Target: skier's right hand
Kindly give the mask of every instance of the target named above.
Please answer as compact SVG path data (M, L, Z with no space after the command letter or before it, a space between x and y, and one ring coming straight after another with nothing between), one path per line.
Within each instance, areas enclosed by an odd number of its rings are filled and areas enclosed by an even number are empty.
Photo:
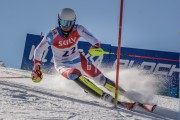
M41 70L40 69L40 65L36 65L36 63L33 68L33 70L31 74L32 78L32 81L36 83L38 83L42 80L43 76Z

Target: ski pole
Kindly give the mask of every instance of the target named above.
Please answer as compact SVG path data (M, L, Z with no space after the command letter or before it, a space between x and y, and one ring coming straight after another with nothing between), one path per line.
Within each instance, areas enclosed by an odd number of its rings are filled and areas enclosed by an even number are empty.
M174 62L180 62L180 60L177 60L165 58L160 58L149 56L144 56L133 54L122 54L119 56L126 56L138 58L142 58L156 60L162 60ZM115 54L115 55L118 53L104 51L102 48L93 48L95 49L91 49L88 51L91 55L96 56L100 56L106 54Z
M0 76L0 78L31 78L33 77L27 76Z

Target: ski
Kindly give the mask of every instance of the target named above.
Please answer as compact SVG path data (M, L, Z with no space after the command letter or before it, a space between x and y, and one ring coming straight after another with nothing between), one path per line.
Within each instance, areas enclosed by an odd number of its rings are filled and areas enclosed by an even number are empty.
M143 104L136 103L120 102L118 101L117 107L117 111L119 108L121 112L121 110L125 111L123 110L131 111L135 114L143 115L144 116L148 116L146 117L151 116L152 118L152 116L156 118L159 118L165 120L170 120L170 117L168 116L165 117L164 115L157 113L159 112L154 112L155 109L157 105L153 105Z
M132 110L136 104L137 103L133 103L123 102L118 101L117 104L120 108L121 107L125 108L129 110Z
M151 105L147 104L137 103L138 106L145 110L149 112L153 112L154 110L157 106L158 105Z
M157 105L153 105L145 104L134 102L135 103L122 102L118 101L117 105L121 107L123 107L129 110L133 110L135 107L136 106L137 106L145 111L149 112L153 112Z

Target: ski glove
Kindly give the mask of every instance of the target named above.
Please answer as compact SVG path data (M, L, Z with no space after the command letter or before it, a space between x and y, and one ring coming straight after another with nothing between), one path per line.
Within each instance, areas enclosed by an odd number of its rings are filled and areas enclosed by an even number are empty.
M99 48L101 47L101 44L100 43L96 43L96 44L91 46L90 49Z
M43 76L41 70L40 69L40 65L34 65L34 67L31 75L32 77L32 81L36 83L38 83L42 80Z
M93 50L96 49L100 48L101 46L101 44L100 43L96 43L96 44L91 46L89 50L90 51L93 49ZM91 55L92 55L91 52L88 53Z

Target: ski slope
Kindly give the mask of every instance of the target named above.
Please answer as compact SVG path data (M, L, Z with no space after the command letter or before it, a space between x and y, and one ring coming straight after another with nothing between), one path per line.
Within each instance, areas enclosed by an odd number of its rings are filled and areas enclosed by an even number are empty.
M139 112L135 111L131 111L121 108L114 108L112 104L103 101L97 98L95 98L86 93L78 86L74 82L66 80L58 75L44 75L43 81L40 83L33 83L30 78L4 78L0 78L0 95L1 93L0 102L0 119L11 120L22 120L26 119L30 120L33 119L56 120L162 120L166 119L168 120L172 119L174 120L178 120L179 106L179 99L167 97L156 95L154 99L159 107L164 108L159 112L163 112L158 115L152 113L148 113L144 111ZM8 68L0 67L0 76L30 76L31 72L17 69Z

